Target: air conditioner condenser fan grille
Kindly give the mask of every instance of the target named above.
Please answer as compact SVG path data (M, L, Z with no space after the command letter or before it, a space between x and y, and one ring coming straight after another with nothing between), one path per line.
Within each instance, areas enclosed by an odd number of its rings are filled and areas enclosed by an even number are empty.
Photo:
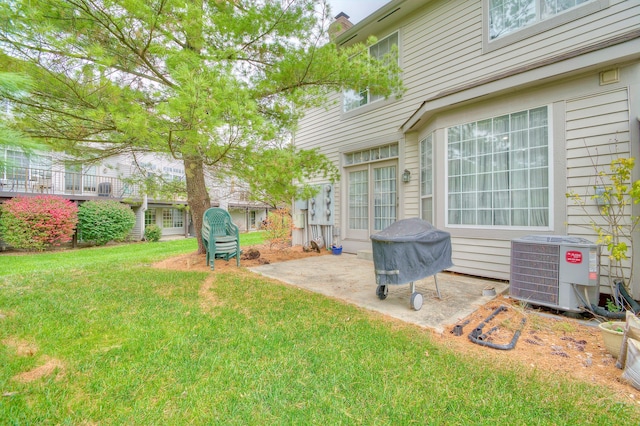
M559 245L544 245L513 242L512 249L510 291L513 297L523 300L533 300L556 305L558 301L558 285Z

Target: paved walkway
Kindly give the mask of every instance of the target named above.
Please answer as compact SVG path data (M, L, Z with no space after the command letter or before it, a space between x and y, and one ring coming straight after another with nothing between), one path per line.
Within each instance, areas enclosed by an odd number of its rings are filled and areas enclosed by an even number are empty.
M457 323L463 318L474 312L478 307L490 301L495 296L484 296L485 290L493 287L498 295L508 289L508 283L503 281L486 280L453 273L444 272L437 274L438 286L442 300L437 297L435 282L433 276L416 282L416 291L423 294L423 307L417 312L410 307L410 284L390 286L387 298L381 301L377 296L373 262L359 258L355 255L344 253L340 255L326 255L248 268L252 271L304 289L340 299L364 308L379 312L398 319L432 329L441 333L449 326Z

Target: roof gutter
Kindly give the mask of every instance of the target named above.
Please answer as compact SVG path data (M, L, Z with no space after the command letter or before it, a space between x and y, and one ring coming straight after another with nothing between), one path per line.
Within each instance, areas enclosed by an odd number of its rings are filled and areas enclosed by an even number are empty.
M412 11L416 8L427 3L423 0L422 1L408 0L392 0L371 14L337 37L335 42L337 46L342 46L346 45L353 40L357 41L361 41L365 39L370 35L375 33L375 25L384 25L393 18L397 18Z

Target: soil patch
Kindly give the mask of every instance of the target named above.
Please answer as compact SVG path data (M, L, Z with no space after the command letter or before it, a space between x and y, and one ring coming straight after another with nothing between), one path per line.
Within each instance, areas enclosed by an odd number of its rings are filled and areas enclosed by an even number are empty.
M445 346L465 355L484 360L490 365L519 366L534 369L545 375L595 383L608 388L616 395L628 401L634 401L640 404L640 392L624 382L621 376L622 370L615 367L616 360L607 352L598 327L567 317L525 307L518 302L503 296L499 296L462 320L457 325L464 324L461 336L452 332L456 324L452 324L444 333L435 335L435 340ZM314 256L332 254L327 250L306 252L300 247L273 247L263 245L250 247L260 252L260 257L240 260L241 268ZM508 308L496 315L494 319L483 328L485 332L497 326L496 330L487 337L487 341L497 344L508 344L518 329L521 334L512 350L500 350L476 344L468 338L468 334L502 305ZM206 264L205 255L194 252L165 260L153 265L159 268L168 269L213 272ZM235 258L228 261L217 259L213 273L237 270ZM210 286L210 281L206 280L204 287ZM245 247L244 253L254 252ZM201 291L202 296L211 292ZM214 300L208 301L213 304L218 303Z
M29 383L44 377L50 376L51 374L56 373L55 379L58 380L62 378L64 374L64 365L61 361L54 358L43 357L44 364L31 370L19 374L13 377L12 379L21 383Z
M34 356L38 349L36 345L30 342L10 337L4 340L2 340L2 344L14 350L17 356L23 357L24 356Z
M301 246L286 247L266 244L243 248L243 254L240 261L240 267L247 268L272 263L309 257L331 254L331 252L326 250L305 252ZM163 260L157 263L153 266L162 269L184 270L195 271L211 271L211 269L206 263L206 255L195 252ZM233 258L228 261L221 259L215 259L215 271L227 271L237 269L236 263L236 259ZM256 255L255 251L260 252Z
M615 366L617 360L606 350L599 328L593 323L552 314L545 310L523 307L520 302L500 296L486 304L458 324L464 324L462 335L456 336L454 332L455 323L437 338L446 346L475 358L485 360L489 363L501 365L517 364L537 370L542 374L557 378L564 377L598 384L606 387L621 398L640 404L640 392L624 381L621 376L623 371ZM507 308L501 311L482 328L485 333L497 326L495 331L486 336L486 341L500 345L509 345L518 329L521 333L512 350L502 350L480 345L471 341L469 334L495 312L501 305Z

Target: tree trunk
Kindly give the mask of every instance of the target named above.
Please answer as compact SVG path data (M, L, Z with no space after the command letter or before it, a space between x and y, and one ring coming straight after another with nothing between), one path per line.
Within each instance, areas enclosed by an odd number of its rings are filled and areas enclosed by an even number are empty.
M198 243L198 253L203 254L205 250L201 237L201 231L203 215L206 210L211 207L210 197L205 182L204 165L202 159L195 157L184 157L184 163L186 179L187 199L191 212L195 233Z

